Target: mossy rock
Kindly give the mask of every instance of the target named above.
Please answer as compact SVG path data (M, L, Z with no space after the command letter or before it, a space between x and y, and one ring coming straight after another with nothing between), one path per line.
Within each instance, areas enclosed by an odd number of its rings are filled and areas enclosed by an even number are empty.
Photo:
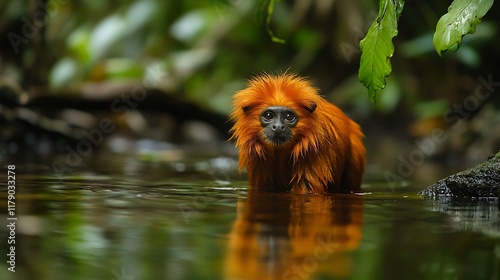
M476 166L445 178L419 192L419 195L433 197L441 197L478 198L484 198L499 197L500 177L500 152L491 157L485 162Z

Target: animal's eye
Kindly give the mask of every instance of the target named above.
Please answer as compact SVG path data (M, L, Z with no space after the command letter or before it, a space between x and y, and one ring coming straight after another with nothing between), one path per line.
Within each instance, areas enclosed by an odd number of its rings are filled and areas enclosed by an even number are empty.
M274 116L270 111L268 111L266 112L262 115L266 120L271 120L275 117Z
M284 118L286 118L284 119L288 122L294 122L296 120L296 116L292 113L286 113Z

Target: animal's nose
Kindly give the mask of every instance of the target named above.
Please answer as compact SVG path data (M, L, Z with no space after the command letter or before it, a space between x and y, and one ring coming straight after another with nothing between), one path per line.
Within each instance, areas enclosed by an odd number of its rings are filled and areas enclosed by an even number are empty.
M273 131L283 131L285 130L285 126L280 124L276 125L273 125L272 128Z

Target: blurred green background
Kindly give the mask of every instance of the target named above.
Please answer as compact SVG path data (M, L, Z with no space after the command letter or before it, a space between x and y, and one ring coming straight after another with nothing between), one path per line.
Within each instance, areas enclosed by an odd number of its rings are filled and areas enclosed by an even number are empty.
M262 249L268 255L242 247L242 260L256 261L255 271L267 272L282 261L284 252L292 253L290 228L297 227L295 237L336 236L334 229L347 230L359 243L349 252L339 252L317 266L337 270L336 279L498 279L500 257L498 204L485 201L422 200L416 193L445 176L479 163L500 149L500 70L500 11L494 4L473 35L466 35L458 51L439 57L431 42L437 20L446 12L451 1L407 1L399 23L399 34L394 40L395 52L391 60L393 70L373 107L366 90L357 79L360 55L359 44L378 12L378 1L316 0L276 1L269 28L284 44L273 42L266 28L267 10L262 10L257 0L198 1L124 0L102 1L74 0L0 0L0 164L16 166L17 273L8 272L5 254L0 279L69 279L165 279L221 279L230 265L235 240ZM361 204L352 211L334 209L342 199L331 195L321 204L319 196L275 196L251 197L245 175L237 175L237 153L228 136L232 94L243 88L248 79L263 72L278 73L288 71L308 77L327 99L337 105L362 126L366 135L367 161ZM316 245L296 238L296 248L309 248L291 259L302 264L316 254ZM6 168L0 190L0 208L7 209ZM332 279L332 273L315 269L314 279ZM0 245L4 253L8 228L2 225ZM249 267L241 260L243 273ZM6 210L0 216L6 222Z
M458 170L482 161L500 148L500 138L497 85L490 86L491 94L480 100L474 94L481 80L499 81L499 12L494 6L478 26L475 34L465 36L463 44L456 53L447 53L440 59L432 45L432 35L438 20L446 11L450 3L441 1L408 1L399 22L399 33L395 40L395 55L391 60L394 70L387 80L387 86L378 96L377 105L371 106L366 90L357 79L360 53L359 44L378 12L378 1L343 1L323 0L277 1L269 27L285 44L273 42L266 30L266 10L256 1L231 0L197 1L124 0L98 2L58 0L44 1L2 1L0 23L0 88L1 120L5 128L0 134L5 149L4 158L17 151L11 143L27 143L38 154L65 152L59 142L68 143L82 138L81 129L98 129L100 119L109 117L118 128L111 134L120 139L104 146L119 151L127 150L129 146L116 143L145 139L176 144L210 144L212 148L227 140L227 116L231 109L231 97L238 90L243 88L247 79L262 72L277 73L288 71L309 77L327 99L335 103L362 126L367 136L368 160L375 170L395 170L415 150L421 150L430 168L421 170L435 170L436 165ZM433 141L433 149L423 150L416 141L431 138L436 128L445 130L446 141Z

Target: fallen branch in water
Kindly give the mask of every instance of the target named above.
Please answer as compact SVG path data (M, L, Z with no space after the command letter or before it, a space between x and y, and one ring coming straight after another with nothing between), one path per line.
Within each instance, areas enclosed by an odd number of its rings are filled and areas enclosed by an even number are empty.
M105 113L118 116L125 115L129 110L146 111L169 115L173 117L179 123L192 120L205 122L215 128L221 135L225 135L232 125L227 121L227 116L213 111L198 104L184 99L180 93L171 93L161 89L142 87L136 83L117 83L107 82L95 84L88 84L77 88L53 89L42 87L32 88L28 93L22 90L0 82L0 119L17 126L17 121L30 124L29 130L35 127L49 131L57 131L70 138L72 133L63 133L66 129L60 129L61 124L66 120L54 118L54 113L66 109L72 109L92 113Z

